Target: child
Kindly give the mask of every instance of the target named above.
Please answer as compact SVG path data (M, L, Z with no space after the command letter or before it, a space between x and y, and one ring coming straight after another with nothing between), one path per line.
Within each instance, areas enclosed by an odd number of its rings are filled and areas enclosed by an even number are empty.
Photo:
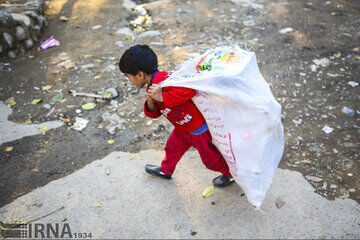
M146 115L151 118L157 118L162 115L166 117L175 127L168 139L165 148L165 157L161 163L161 167L154 165L146 165L145 170L147 173L170 180L177 164L186 151L192 146L197 149L204 165L211 170L223 173L212 181L215 187L225 187L234 181L229 171L226 161L213 143L212 139L204 118L191 99L196 94L196 90L180 87L166 87L163 89L157 84L165 80L168 76L167 72L158 71L158 65L157 56L149 46L145 45L135 45L125 51L120 60L119 64L119 68L134 85L142 89L147 83L147 99L144 105L144 111Z

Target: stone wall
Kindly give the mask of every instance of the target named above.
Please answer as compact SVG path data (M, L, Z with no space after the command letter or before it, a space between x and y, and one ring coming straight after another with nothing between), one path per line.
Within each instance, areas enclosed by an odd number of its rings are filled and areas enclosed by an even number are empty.
M45 5L43 0L11 0L6 3L0 3L0 57L16 58L17 54L22 53L33 47L35 42L39 41L42 29L47 25L44 13L44 7Z

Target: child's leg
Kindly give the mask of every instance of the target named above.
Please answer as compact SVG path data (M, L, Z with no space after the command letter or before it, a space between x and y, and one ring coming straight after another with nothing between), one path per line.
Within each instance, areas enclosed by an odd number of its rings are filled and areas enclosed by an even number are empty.
M191 145L187 140L184 133L179 132L178 130L174 129L172 133L170 135L167 141L165 148L165 153L166 155L164 159L161 164L161 171L166 174L168 175L172 175L178 162L179 162L181 158L184 154L191 146Z
M222 155L217 148L212 142L212 139L209 131L206 131L206 132L200 135L193 135L192 138L193 145L198 151L202 160L203 164L209 169L215 171L220 172L225 176L232 178L232 176L229 170L229 168L225 160Z

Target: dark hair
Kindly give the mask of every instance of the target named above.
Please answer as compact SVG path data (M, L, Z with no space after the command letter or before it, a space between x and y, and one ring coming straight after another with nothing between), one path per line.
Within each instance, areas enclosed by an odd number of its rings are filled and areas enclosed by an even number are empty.
M119 67L121 72L130 74L135 75L142 70L144 73L151 74L157 71L158 65L157 55L155 53L148 45L142 45L138 44L126 50L122 56L119 62Z

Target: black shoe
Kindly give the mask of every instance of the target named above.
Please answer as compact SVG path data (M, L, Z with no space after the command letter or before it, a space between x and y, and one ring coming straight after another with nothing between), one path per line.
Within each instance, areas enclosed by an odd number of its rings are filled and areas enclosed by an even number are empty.
M167 175L162 172L161 171L161 167L159 167L155 165L147 164L145 167L145 171L150 174L152 175L161 177L167 179L171 179L172 177L172 175Z
M217 187L224 187L229 185L234 182L234 179L232 178L230 179L229 177L222 175L219 176L213 179L213 185Z

